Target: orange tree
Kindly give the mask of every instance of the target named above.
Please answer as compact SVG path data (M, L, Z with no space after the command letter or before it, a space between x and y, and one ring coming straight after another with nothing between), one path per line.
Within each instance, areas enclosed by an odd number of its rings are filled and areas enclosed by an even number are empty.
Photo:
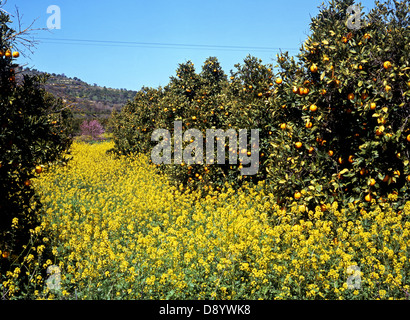
M31 179L42 172L44 167L56 161L64 162L68 159L62 153L69 148L71 142L70 119L71 112L65 107L60 99L56 99L41 88L41 82L46 79L26 76L22 78L17 74L18 66L15 62L20 53L12 48L19 40L14 30L8 26L11 22L9 16L0 9L0 157L0 276L14 263L17 263L23 249L28 243L30 236L30 231L39 225L40 202L31 183Z
M228 126L237 130L242 129L248 130L248 144L246 152L251 152L250 135L251 129L259 129L259 136L260 144L258 152L259 162L258 174L246 177L242 177L240 171L243 168L241 162L236 166L232 166L233 171L230 172L231 180L236 180L239 185L245 180L250 180L254 182L266 178L266 168L264 165L266 158L267 150L267 136L272 132L270 127L272 123L272 113L269 113L269 107L273 93L273 88L274 82L280 83L282 79L273 79L272 65L264 65L261 60L255 57L248 55L244 60L242 64L235 64L235 70L231 70L230 84L227 90L227 114L226 112ZM246 150L238 150L238 154Z
M276 86L276 94L271 109L278 114L273 123L286 123L286 128L277 131L269 138L270 156L268 163L270 184L279 201L303 200L313 206L338 199L348 202L370 202L374 199L381 202L391 199L400 206L408 199L409 175L409 160L410 76L409 48L410 38L408 1L379 4L369 13L358 30L349 29L345 23L349 19L347 8L354 3L349 0L334 0L320 10L319 16L312 19L310 27L311 33L301 49L297 62L282 54L278 59L279 75L284 82Z
M124 155L137 152L145 153L149 152L153 144L150 139L152 133L157 127L162 125L161 116L162 114L159 103L163 95L162 88L155 89L143 87L136 95L133 101L128 101L123 107L120 112L114 111L110 120L110 124L115 144L115 148L110 152L115 152Z

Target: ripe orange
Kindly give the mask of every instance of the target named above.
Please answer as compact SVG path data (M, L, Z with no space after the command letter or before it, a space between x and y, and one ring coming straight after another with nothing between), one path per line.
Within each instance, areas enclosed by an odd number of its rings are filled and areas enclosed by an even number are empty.
M308 88L304 88L303 90L303 94L306 95L309 93L309 89Z
M282 123L280 126L281 129L286 129L286 125L287 127L286 123Z
M302 95L304 94L304 88L299 88L299 94Z
M408 137L406 138L409 143L410 141L410 134L406 136Z
M409 181L410 183L410 175L407 176L407 181Z
M296 200L300 199L301 197L302 196L300 192L295 192L294 197Z
M300 142L296 142L295 145L297 149L300 149L302 147L302 143Z
M386 182L388 182L389 178L390 178L389 175L385 175L384 179L381 181Z
M342 41L343 43L347 43L348 39L346 37L342 37Z
M234 77L232 76L229 78L232 80L234 80Z
M379 136L383 135L383 131L381 129L377 129L376 131L376 135Z
M24 185L26 186L30 186L31 185L31 181L30 180L26 180L25 182L24 180Z
M364 168L361 168L360 173L360 175L364 176L367 172L368 171Z
M353 163L354 159L353 161L353 155L350 155L348 158L348 162L351 163Z
M192 120L196 120L196 116L192 116Z
M369 194L368 193L365 197L365 199L368 203L369 202L372 200L372 196Z
M327 89L322 89L320 93L321 95L325 95L327 91L325 90Z
M331 150L329 150L328 153L329 156L333 156L334 152Z
M392 65L391 64L389 61L385 61L383 64L384 69L388 70Z
M342 157L339 157L338 159L338 163L341 164L345 163L344 162L344 159L343 161Z
M310 111L315 112L317 110L317 106L314 104L313 103L310 107Z
M20 53L16 51L12 53L12 55L14 58L18 58L20 54L18 54Z
M318 69L319 68L315 65L317 64L314 64L310 66L310 70L312 73L316 73Z
M7 50L5 54L5 57L11 57L12 55L11 51L9 50Z
M400 171L399 170L395 170L394 173L395 175L400 176Z
M353 93L349 93L348 95L348 99L351 100L355 99L354 98L354 94Z
M373 110L377 109L376 108L376 105L373 101L370 105L370 109Z
M391 90L391 86L387 85L385 87L385 91L388 92Z
M275 84L279 84L278 85L282 83L282 79L281 78L277 78L275 82L277 83Z
M369 181L369 185L372 186L374 186L376 183L375 179L371 178Z
M308 151L309 154L312 154L314 152L314 148L312 147L310 147Z
M262 93L258 93L258 95L260 98L263 94Z
M305 128L311 128L313 124L311 123L313 122L308 121L305 126L307 127Z
M293 86L292 91L293 93L297 94L299 91L299 89L295 86Z
M0 57L3 57L4 55L4 53L1 49L0 51Z
M43 170L41 166L36 166L35 171L37 174L40 174L42 171Z
M6 259L7 258L9 257L9 252L5 251L2 252L2 257Z
M253 88L252 85L249 85L248 88L251 89Z

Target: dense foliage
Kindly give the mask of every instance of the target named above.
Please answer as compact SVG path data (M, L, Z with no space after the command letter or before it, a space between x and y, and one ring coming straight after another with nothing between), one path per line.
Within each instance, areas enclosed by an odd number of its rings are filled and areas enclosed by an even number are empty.
M31 250L33 243L33 232L40 224L39 214L41 207L38 196L32 185L32 179L40 173L51 164L57 162L64 163L67 158L61 154L69 148L71 141L69 124L70 120L70 112L65 107L61 100L54 97L41 88L40 84L45 80L38 77L25 76L17 83L15 72L18 66L16 60L20 53L12 48L19 41L15 36L15 31L9 28L10 21L9 16L0 10L0 253L0 280L11 267L22 262L22 252ZM13 292L12 288L5 288L1 290L4 297ZM26 270L22 270L21 277L27 279ZM37 264L41 261L39 253ZM26 269L30 268L27 263Z

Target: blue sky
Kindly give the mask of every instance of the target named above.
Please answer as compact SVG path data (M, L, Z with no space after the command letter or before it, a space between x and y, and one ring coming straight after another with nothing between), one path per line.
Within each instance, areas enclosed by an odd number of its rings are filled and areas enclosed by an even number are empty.
M138 90L143 86L156 87L166 85L180 63L191 60L199 73L206 57L216 56L227 74L249 54L262 59L263 63L274 63L274 59L280 48L295 56L309 33L310 18L318 14L322 1L314 0L288 0L284 1L268 0L189 0L154 0L146 1L134 0L100 1L92 0L8 0L5 9L11 13L18 7L21 14L23 27L28 26L36 18L33 28L47 28L47 8L51 5L58 5L61 10L61 29L55 30L36 31L33 35L39 42L33 54L26 50L27 57L19 57L19 63L50 73L63 73L70 77L77 77L91 84L95 83L101 86ZM361 0L366 12L375 6L373 0Z

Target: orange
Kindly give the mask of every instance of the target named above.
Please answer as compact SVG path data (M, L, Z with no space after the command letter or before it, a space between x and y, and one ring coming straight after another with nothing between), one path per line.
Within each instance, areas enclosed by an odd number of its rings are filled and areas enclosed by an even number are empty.
M303 90L303 94L307 95L309 93L309 89L308 88L304 88Z
M329 150L328 153L329 156L333 156L334 152L331 150Z
M20 53L16 51L12 53L12 55L14 58L18 58L20 54L18 54Z
M299 94L302 95L304 94L304 89L303 88L299 88Z
M297 94L299 91L299 89L295 86L293 86L292 91L293 93Z
M35 170L37 174L40 174L42 171L43 170L41 166L36 166L36 169Z
M407 176L407 181L409 181L410 183L410 175Z
M281 78L277 78L275 82L277 83L275 84L279 84L278 85L282 83L282 79Z
M310 107L310 111L315 112L317 110L317 106L314 104L313 103Z
M365 199L368 203L369 202L372 200L372 196L369 194L368 193L365 197Z
M372 186L374 186L376 183L375 179L371 178L369 181L369 185Z
M391 64L389 61L385 61L383 64L384 69L388 70L392 65Z
M281 129L286 129L286 123L282 123L280 126Z
M338 159L338 163L341 164L345 163L344 162L344 161L340 156Z
M3 251L5 252L2 252L2 257L5 258L5 259L9 257L9 253L7 251Z
M0 51L0 57L3 57L4 55L4 53L1 49Z
M376 108L376 105L373 101L370 105L370 109L373 110L377 109Z
M234 77L232 76L229 78L232 80L234 80Z
M196 116L192 116L192 120L196 120Z
M400 176L400 171L399 170L395 170L394 173L395 175Z
M348 98L349 100L353 100L354 99L354 95L355 94L352 93L348 94Z
M325 95L326 93L326 89L322 89L320 93L321 95Z
M248 88L251 89L252 89L252 85L249 85Z
M351 163L353 163L353 157L351 154L348 158L348 162Z
M307 127L305 128L311 128L313 124L311 123L313 122L308 121L305 126Z
M312 73L316 73L318 69L316 65L317 64L313 64L312 66L311 64L310 70Z
M361 174L362 176L366 174L367 172L368 171L364 168L361 168L360 172L360 176Z
M294 195L294 197L296 200L300 199L302 195L301 194L300 192L296 192Z
M12 55L11 51L9 50L7 50L5 54L5 57L11 57Z
M302 147L302 143L300 142L296 142L295 145L297 149L300 149Z
M391 86L387 85L385 87L385 91L388 92L391 90Z
M25 186L30 186L31 185L31 181L30 180L26 180L24 183Z
M262 95L262 93L258 93L258 96L261 97Z
M389 175L385 175L384 179L381 181L386 182L388 182L389 178L390 178Z
M312 147L310 147L308 151L309 154L312 154L314 152L314 148Z
M409 143L410 141L410 134L406 136L408 137L406 138Z

